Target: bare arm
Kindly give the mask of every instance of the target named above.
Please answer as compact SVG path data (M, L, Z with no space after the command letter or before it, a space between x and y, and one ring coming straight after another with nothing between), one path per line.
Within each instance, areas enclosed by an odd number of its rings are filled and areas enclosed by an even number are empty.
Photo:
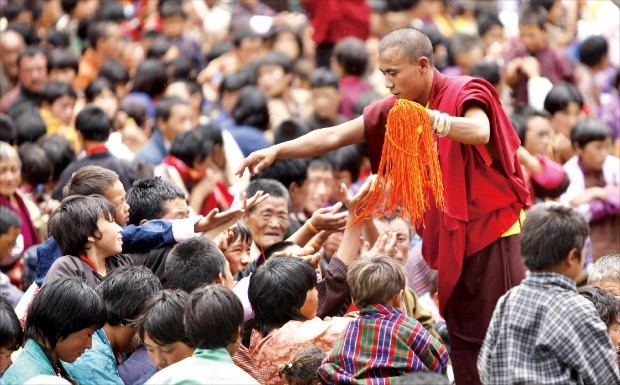
M262 150L256 151L249 155L242 163L237 170L236 174L241 176L246 168L254 175L258 173L276 159L299 158L305 158L317 156L344 146L361 142L365 140L363 117L359 117L355 119L339 125L313 131L301 137L294 140L278 144Z
M477 106L472 106L465 111L464 117L450 117L451 127L447 137L458 142L471 145L486 145L490 139L490 122L484 110ZM439 112L430 109L431 120L434 120L434 114Z

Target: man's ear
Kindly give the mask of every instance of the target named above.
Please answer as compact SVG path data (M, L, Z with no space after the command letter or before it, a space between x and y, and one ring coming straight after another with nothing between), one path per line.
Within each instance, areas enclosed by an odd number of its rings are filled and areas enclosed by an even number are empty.
M578 248L574 248L569 251L569 252L565 258L564 261L568 267L572 267L577 264L581 264L581 254L579 250L576 249Z
M141 226L145 224L145 223L149 221L146 219L142 219L139 224Z
M392 297L390 301L392 304L394 308L401 308L403 304L404 296L404 289L402 289Z
M427 73L431 68L430 62L429 59L423 56L419 58L417 62L419 66L421 73Z
M218 284L222 285L224 280L224 278L221 272L220 272L213 282L212 284Z

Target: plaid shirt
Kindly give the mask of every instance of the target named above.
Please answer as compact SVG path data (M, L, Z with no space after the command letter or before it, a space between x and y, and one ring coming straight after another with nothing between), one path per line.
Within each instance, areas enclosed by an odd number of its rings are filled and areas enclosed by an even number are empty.
M351 322L335 342L333 350L319 369L319 378L326 384L367 384L371 385L390 384L392 379L410 371L432 371L442 373L446 371L449 358L444 346L427 331L420 322L408 317L398 310L386 305L372 304L362 310L359 317Z
M592 303L577 293L574 281L560 274L544 272L528 272L522 284L512 289L498 301L478 359L478 369L482 383L495 385L512 384L620 384L620 375L615 358L615 352L605 324L601 321Z
M343 316L351 303L350 294L350 289L346 280L348 270L348 266L341 260L335 254L331 259L324 278L317 283L318 296L319 300L317 315L321 318L329 316Z

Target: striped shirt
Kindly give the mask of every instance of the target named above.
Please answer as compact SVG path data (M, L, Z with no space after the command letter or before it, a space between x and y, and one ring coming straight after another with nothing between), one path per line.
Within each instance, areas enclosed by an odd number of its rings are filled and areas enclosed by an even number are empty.
M445 373L449 358L444 346L429 333L420 322L408 317L398 310L387 305L371 304L362 310L359 317L351 322L336 341L332 351L319 369L319 377L325 384L366 384L373 385L390 384L392 379L410 371L429 371Z

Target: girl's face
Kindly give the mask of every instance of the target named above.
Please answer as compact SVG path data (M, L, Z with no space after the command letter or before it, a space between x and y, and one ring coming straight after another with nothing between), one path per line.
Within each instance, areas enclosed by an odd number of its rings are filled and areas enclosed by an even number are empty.
M577 153L581 160L583 167L588 171L593 171L593 172L602 170L603 164L607 156L611 153L612 145L611 137L604 140L594 141L588 143L582 148L577 148Z
M92 346L92 336L95 332L95 329L86 328L73 333L57 342L54 350L58 358L66 362L72 363L84 353L86 349L90 349Z
M98 219L97 224L99 235L99 239L89 237L89 240L94 240L92 243L93 245L101 255L112 256L122 252L122 246L123 242L121 233L122 229L114 220L114 218L107 218L102 215L100 215Z
M7 197L11 197L15 193L21 182L21 172L19 162L16 158L11 157L9 158L0 160L0 195Z
M249 254L251 242L243 242L239 239L237 239L229 246L228 246L224 252L225 257L229 263L231 273L234 278L237 274L241 271L247 268L250 261L250 256Z
M169 344L161 345L152 340L146 331L144 337L144 344L146 348L148 356L158 369L161 370L188 357L192 356L194 349L183 342L179 341Z
M0 374L5 372L12 363L11 355L15 350L5 347L0 347Z

